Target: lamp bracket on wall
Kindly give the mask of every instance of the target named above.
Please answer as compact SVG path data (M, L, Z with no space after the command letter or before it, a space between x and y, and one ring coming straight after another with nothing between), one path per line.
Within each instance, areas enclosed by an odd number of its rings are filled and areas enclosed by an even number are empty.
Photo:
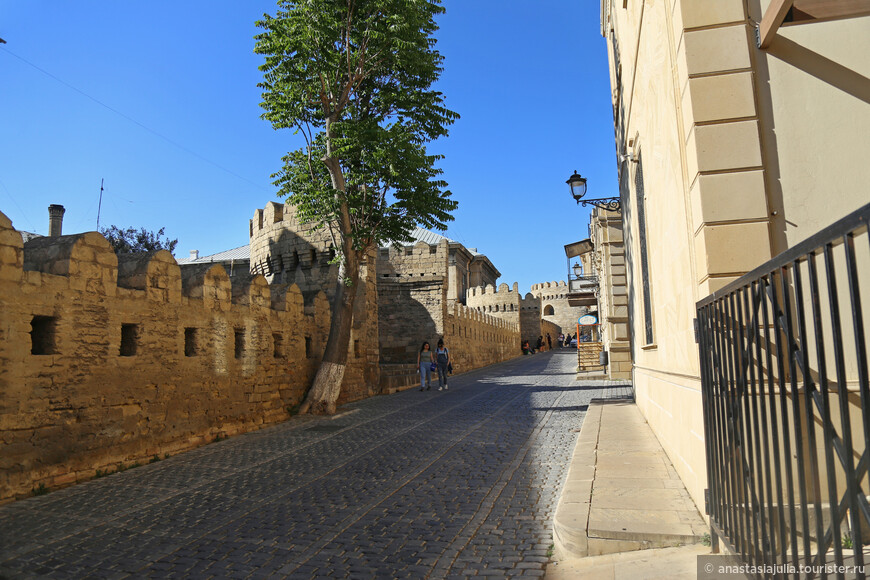
M583 206L591 205L603 210L612 211L620 211L621 207L620 198L614 197L612 198L586 199L577 200L577 203Z

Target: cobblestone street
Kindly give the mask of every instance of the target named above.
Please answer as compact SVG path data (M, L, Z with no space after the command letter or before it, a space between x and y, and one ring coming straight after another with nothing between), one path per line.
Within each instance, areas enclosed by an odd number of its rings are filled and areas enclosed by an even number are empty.
M590 399L630 397L629 386L575 381L576 351L567 349L518 359L454 377L447 392L411 390L346 405L336 419L303 417L124 472L0 507L0 576L11 578L173 578L462 578L478 576L543 576L550 546L552 517L581 422Z

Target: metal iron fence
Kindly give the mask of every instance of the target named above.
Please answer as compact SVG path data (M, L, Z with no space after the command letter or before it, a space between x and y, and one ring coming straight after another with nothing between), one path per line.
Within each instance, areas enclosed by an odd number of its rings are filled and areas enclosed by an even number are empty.
M870 251L870 203L696 304L709 489L707 503L715 549L720 539L757 570L788 577L865 577L862 568L836 568L865 565L865 545L870 543L870 476L870 395L865 334L869 319L862 307L870 300Z

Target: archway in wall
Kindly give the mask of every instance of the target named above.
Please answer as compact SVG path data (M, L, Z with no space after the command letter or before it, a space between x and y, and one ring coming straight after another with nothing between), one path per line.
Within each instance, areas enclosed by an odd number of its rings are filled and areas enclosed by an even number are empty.
M554 315L554 307L551 305L547 305L544 307L543 314L545 316L550 316Z

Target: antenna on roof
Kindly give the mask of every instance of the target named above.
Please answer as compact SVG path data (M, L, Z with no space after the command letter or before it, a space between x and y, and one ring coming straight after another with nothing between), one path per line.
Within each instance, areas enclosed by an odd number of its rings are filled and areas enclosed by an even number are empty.
M99 198L98 211L96 223L97 232L98 230L99 232L100 213L101 209L101 201L102 199L104 178L101 178L101 185Z

